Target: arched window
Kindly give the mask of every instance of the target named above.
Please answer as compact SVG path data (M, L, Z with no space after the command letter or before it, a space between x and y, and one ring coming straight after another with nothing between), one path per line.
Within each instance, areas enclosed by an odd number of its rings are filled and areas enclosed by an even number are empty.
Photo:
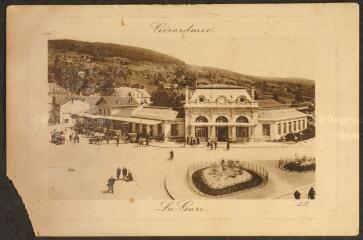
M219 116L216 120L216 122L228 122L228 119L227 118L223 116Z
M197 117L195 121L198 122L208 122L207 118L203 116L198 116L200 117Z
M236 122L241 123L248 123L249 121L247 120L249 119L244 116L241 116L237 118Z

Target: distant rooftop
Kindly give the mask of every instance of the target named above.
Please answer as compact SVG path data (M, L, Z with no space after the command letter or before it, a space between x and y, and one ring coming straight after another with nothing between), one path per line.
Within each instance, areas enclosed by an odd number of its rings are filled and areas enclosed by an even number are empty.
M199 85L195 88L200 89L245 89L245 87L238 86L234 85L222 84L208 84L206 85Z

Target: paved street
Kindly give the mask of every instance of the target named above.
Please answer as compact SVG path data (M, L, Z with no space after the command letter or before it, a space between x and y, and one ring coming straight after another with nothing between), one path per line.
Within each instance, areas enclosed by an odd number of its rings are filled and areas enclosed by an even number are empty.
M259 143L246 145L231 144L231 148L228 152L221 143L218 150L211 150L204 147L183 147L183 144L171 143L154 144L149 147L138 147L134 144L125 144L117 146L115 141L98 145L88 144L88 139L81 137L79 145L67 142L62 145L55 145L48 142L49 146L49 191L51 199L65 199L69 200L94 199L170 199L164 185L165 178L169 173L183 171L192 163L198 161L216 161L222 158L245 161L258 162L263 167L271 169L273 173L270 177L270 188L275 190L270 192L269 195L291 191L291 187L303 186L314 182L315 174L310 172L303 177L284 172L279 175L280 170L275 168L278 159L282 157L307 154L309 156L314 156L314 139L308 142L290 145L278 143L267 143L263 145ZM122 169L125 166L132 171L135 182L116 181L114 188L114 194L102 192L107 189L106 182L112 176L116 177L116 169L119 165ZM260 188L255 194L251 191L240 198L268 197ZM174 150L174 161L168 161L170 149ZM283 176L291 175L287 178Z

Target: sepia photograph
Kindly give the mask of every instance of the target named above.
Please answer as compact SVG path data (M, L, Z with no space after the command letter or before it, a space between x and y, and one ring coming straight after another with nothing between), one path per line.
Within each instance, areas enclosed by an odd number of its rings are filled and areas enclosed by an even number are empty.
M11 6L7 8L6 63L6 171L23 202L36 236L307 236L357 235L359 231L359 26L358 4L241 4L169 5L95 5Z
M116 44L57 39L48 41L49 129L49 140L43 143L49 145L49 194L52 199L127 199L131 198L176 199L209 199L214 198L259 199L314 199L316 194L315 183L315 87L314 80L295 77L285 78L253 76L215 67L191 65L173 56L142 48ZM217 67L219 59L215 59Z

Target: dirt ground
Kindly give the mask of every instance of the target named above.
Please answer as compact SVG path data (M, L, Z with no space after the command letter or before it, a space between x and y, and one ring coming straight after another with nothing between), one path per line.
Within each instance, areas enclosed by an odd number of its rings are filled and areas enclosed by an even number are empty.
M254 148L252 143L247 147L241 147L231 144L231 148L228 152L224 145L220 144L217 150L201 147L193 148L174 143L157 144L149 147L138 147L134 144L124 144L117 146L115 141L98 145L89 144L87 138L81 137L79 144L67 142L62 145L55 145L49 142L45 143L49 145L49 195L51 199L77 200L116 199L170 199L164 184L165 178L170 172L183 171L192 163L198 161L217 161L223 158L254 162L269 170L270 175L268 188L262 188L255 191L248 192L241 198L263 198L267 195L292 191L291 188L314 183L315 179L315 172L303 175L281 171L276 165L276 161L282 157L301 155L315 156L314 141L280 147L257 144ZM131 169L135 181L127 182L122 180L116 181L114 188L114 194L104 192L107 188L106 183L111 176L116 177L116 167ZM169 160L169 153L172 149L174 153L174 160Z

